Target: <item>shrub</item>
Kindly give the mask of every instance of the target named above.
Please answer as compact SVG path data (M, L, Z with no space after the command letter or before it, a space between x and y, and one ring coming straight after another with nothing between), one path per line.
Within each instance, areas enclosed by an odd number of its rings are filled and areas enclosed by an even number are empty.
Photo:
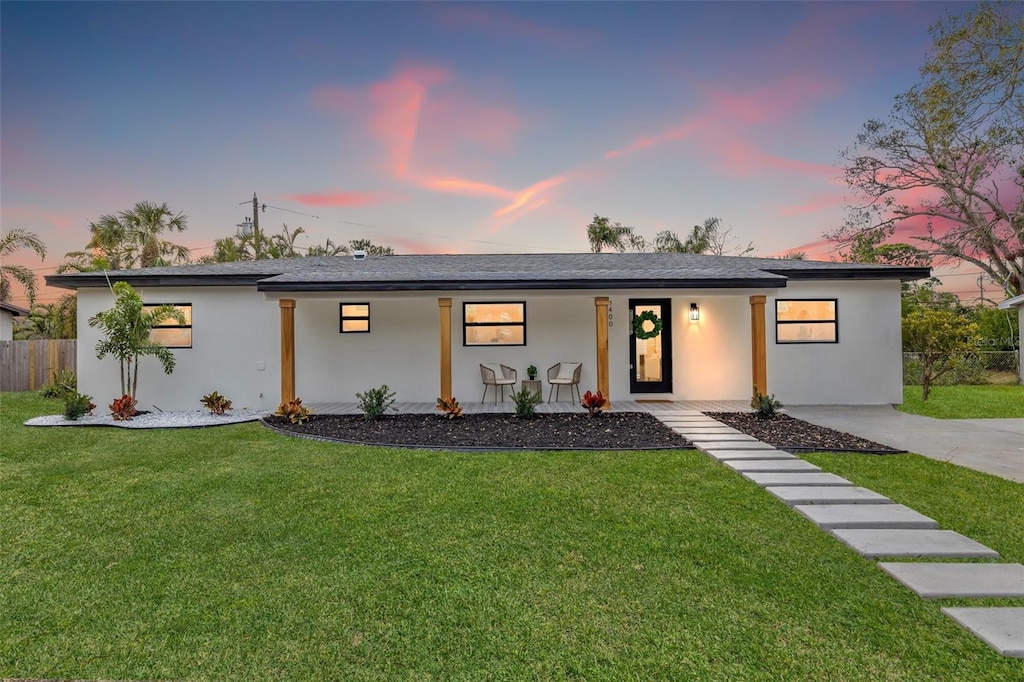
M364 393L356 393L360 410L363 412L366 419L378 419L391 410L395 400L395 393L389 390L388 386L385 384L377 388L369 389Z
M946 360L950 367L949 371L932 378L931 385L979 385L987 382L985 367L986 361L976 355L963 355ZM903 380L904 385L922 386L924 375L923 365L919 354L913 353L904 353Z
M284 417L294 424L301 424L308 420L312 414L312 410L302 405L302 401L299 397L290 401L282 402L275 413L275 416Z
M201 403L209 410L211 414L222 415L227 411L233 409L232 405L232 401L221 395L216 391L215 391L201 398Z
M65 369L55 374L52 382L45 385L40 391L41 397L62 399L73 394L77 394L77 377L74 371Z
M522 390L514 394L515 414L517 418L531 418L535 416L536 412L536 406L541 403L543 399L541 393L531 391Z
M444 417L448 419L454 419L463 417L465 415L456 398L452 397L447 399L441 398L437 398L437 408L444 412Z
M532 364L528 366L527 371L528 379L532 381L532 380L536 380L538 374L538 370L536 366Z
M64 416L69 420L76 421L84 415L92 413L96 406L92 401L91 396L74 392L64 395Z
M581 405L588 410L588 414L592 417L597 416L602 411L603 407L607 404L607 400L600 391L593 393L587 391L583 396Z
M126 421L132 419L137 413L137 400L130 395L126 394L121 397L114 400L109 407L112 416L115 421Z
M769 420L774 419L779 408L783 407L782 403L775 398L774 394L770 395L761 394L754 385L754 394L751 402L751 406L754 410L758 419Z

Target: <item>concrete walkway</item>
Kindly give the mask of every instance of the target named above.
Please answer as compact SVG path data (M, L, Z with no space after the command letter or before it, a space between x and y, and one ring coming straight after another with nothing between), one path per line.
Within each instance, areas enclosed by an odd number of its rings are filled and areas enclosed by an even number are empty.
M831 428L934 459L949 462L1019 482L1024 482L1024 418L1012 419L980 419L946 420L903 413L888 405L867 406L800 406L787 408L786 413L796 418Z
M954 531L939 529L936 521L871 490L853 485L851 481L822 471L819 467L750 437L693 409L656 412L655 417L674 431L690 439L700 451L746 477L865 558L925 559L926 563L882 563L878 566L923 598L1016 597L1024 592L1024 566L1017 564L979 564L937 563L934 559L999 558L998 552ZM942 608L944 613L1004 656L1024 658L1024 608L1009 606Z

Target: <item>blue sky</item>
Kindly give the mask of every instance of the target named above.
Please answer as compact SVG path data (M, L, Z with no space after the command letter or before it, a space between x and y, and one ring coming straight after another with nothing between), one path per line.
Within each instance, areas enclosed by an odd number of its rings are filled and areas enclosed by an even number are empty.
M651 236L662 228L684 233L708 216L719 216L740 242L754 241L761 256L799 248L827 258L821 234L841 224L847 195L837 158L867 118L887 116L894 96L914 84L930 43L927 28L956 4L931 3L328 3L86 3L5 2L0 5L0 213L3 227L37 231L51 249L46 263L19 258L43 274L88 240L88 222L143 200L166 202L189 216L189 230L178 239L203 256L247 214L241 203L257 191L263 203L319 218L269 208L260 218L264 229L275 232L284 223L307 230L299 245L365 237L395 246L399 253L586 251L585 226L596 212Z

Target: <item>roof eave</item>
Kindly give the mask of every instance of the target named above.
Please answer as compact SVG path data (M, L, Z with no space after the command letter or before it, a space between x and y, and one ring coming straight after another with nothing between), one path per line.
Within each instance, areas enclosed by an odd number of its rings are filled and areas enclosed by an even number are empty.
M869 280L888 280L897 279L901 281L911 281L931 277L931 267L908 267L886 266L878 269L856 268L840 268L776 269L764 268L769 272L786 276L794 280L844 280L848 279Z
M365 292L420 291L572 290L668 289L725 289L780 288L786 286L786 278L744 278L724 280L703 279L685 280L649 280L645 279L625 280L514 280L507 281L479 280L472 281L462 280L363 282L315 281L287 281L283 282L265 281L256 284L259 292L320 292L343 291Z

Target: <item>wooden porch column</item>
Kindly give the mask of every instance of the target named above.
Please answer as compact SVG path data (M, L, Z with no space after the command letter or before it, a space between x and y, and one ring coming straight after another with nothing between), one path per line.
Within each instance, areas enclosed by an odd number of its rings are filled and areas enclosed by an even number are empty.
M757 392L768 395L766 360L766 343L765 310L766 295L754 295L749 298L751 309L752 372L752 383L756 388Z
M597 390L609 400L605 408L611 408L611 400L609 392L609 349L608 326L608 317L609 297L595 297L596 319L596 346L597 368Z
M451 310L452 302L451 298L438 298L439 314L440 349L440 397L447 399L452 397L451 345Z
M295 400L295 355L294 332L294 317L295 301L290 299L280 299L279 304L280 308L281 330L280 344L281 348L281 403Z

